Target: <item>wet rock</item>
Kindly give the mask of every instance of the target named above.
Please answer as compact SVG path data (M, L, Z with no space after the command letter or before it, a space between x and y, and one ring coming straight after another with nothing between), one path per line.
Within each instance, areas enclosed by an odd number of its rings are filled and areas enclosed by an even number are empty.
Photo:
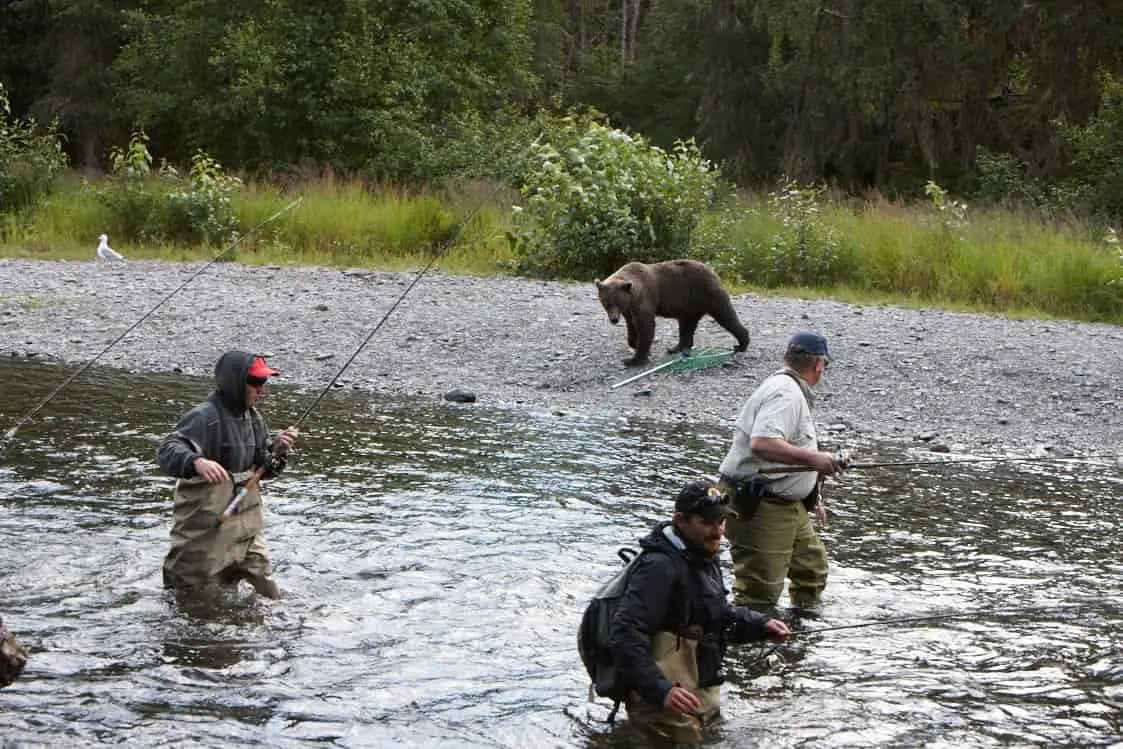
M317 311L325 312L329 309L328 305L323 303L316 304L314 308Z
M647 396L651 396L653 392L651 388L645 388L635 391L633 394L634 397Z
M459 403L473 403L477 401L477 397L475 393L466 389L460 388L454 388L444 393L443 397L447 401Z
M950 448L948 445L941 442L934 442L929 445L929 451L937 453L950 453Z
M932 431L927 431L915 435L914 439L918 441L927 442L931 442L938 436L936 432Z
M315 361L325 361L334 358L335 354L333 353L322 353L314 355Z

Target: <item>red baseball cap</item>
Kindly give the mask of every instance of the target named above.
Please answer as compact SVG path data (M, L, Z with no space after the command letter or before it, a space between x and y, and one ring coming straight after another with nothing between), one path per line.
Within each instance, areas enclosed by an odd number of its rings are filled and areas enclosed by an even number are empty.
M247 377L263 379L274 376L281 375L280 371L272 368L267 365L264 358L260 356L255 356L247 372Z

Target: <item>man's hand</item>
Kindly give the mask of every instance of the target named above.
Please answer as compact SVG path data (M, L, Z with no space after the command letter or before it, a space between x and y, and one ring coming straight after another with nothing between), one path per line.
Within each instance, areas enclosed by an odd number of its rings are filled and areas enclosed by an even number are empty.
M826 508L821 496L819 501L815 506L813 511L815 519L822 528L826 528L828 517Z
M784 622L778 619L770 619L765 624L765 635L768 640L774 642L783 642L790 636L790 629Z
M683 714L688 714L696 712L701 706L701 700L688 690L675 684L667 694L664 700L663 706L665 710Z
M844 467L838 457L831 453L819 451L815 451L810 454L808 464L816 470L821 476L833 475L842 471Z
M220 483L226 479L227 475L226 469L220 464L215 461L203 457L195 458L194 467L197 475L201 477L208 483Z
M298 429L294 426L290 426L278 434L274 440L272 446L272 452L277 455L285 455L294 443L298 435Z

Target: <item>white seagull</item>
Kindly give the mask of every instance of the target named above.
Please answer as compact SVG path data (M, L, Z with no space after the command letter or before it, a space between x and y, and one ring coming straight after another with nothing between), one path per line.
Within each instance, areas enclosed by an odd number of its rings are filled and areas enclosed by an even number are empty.
M99 258L109 261L123 261L124 257L120 254L108 246L108 239L106 233L99 235L99 245L97 249L97 254Z

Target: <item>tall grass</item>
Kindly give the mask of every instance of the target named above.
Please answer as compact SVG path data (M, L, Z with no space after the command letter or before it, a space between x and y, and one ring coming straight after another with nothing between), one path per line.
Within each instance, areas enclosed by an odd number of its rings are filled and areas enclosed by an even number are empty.
M1021 212L994 209L974 214L961 223L951 221L927 204L900 205L877 200L856 204L836 202L823 206L803 235L807 242L820 244L807 253L811 258L830 254L830 272L815 284L819 292L832 292L843 298L853 294L867 298L896 299L957 308L1123 323L1123 262L1118 247L1104 241L1101 229L1070 218L1049 220ZM758 195L743 198L732 222L727 221L725 269L750 288L791 288L792 280L777 276L777 246L793 253L794 235Z
M816 211L793 218L791 212L762 195L744 195L733 209L705 216L693 255L715 262L727 282L739 288L778 289L867 301L872 300L989 311L1026 316L1052 316L1123 324L1123 262L1118 245L1106 242L1102 229L1069 217L1050 217L1004 210L971 211L962 222L926 203L903 205L877 200L858 202L837 198L822 201ZM470 183L439 191L370 187L357 182L317 179L286 190L267 183L249 183L233 195L232 204L240 231L248 231L299 196L300 206L246 238L231 255L231 259L255 264L312 264L405 270L422 266L453 232L457 221L467 221L437 266L451 272L491 274L511 268L514 259L507 237L515 195L488 184ZM107 208L82 179L72 176L36 208L0 217L0 256L93 260L98 235L113 225ZM207 245L150 245L111 235L111 245L129 258L212 259L224 248Z

